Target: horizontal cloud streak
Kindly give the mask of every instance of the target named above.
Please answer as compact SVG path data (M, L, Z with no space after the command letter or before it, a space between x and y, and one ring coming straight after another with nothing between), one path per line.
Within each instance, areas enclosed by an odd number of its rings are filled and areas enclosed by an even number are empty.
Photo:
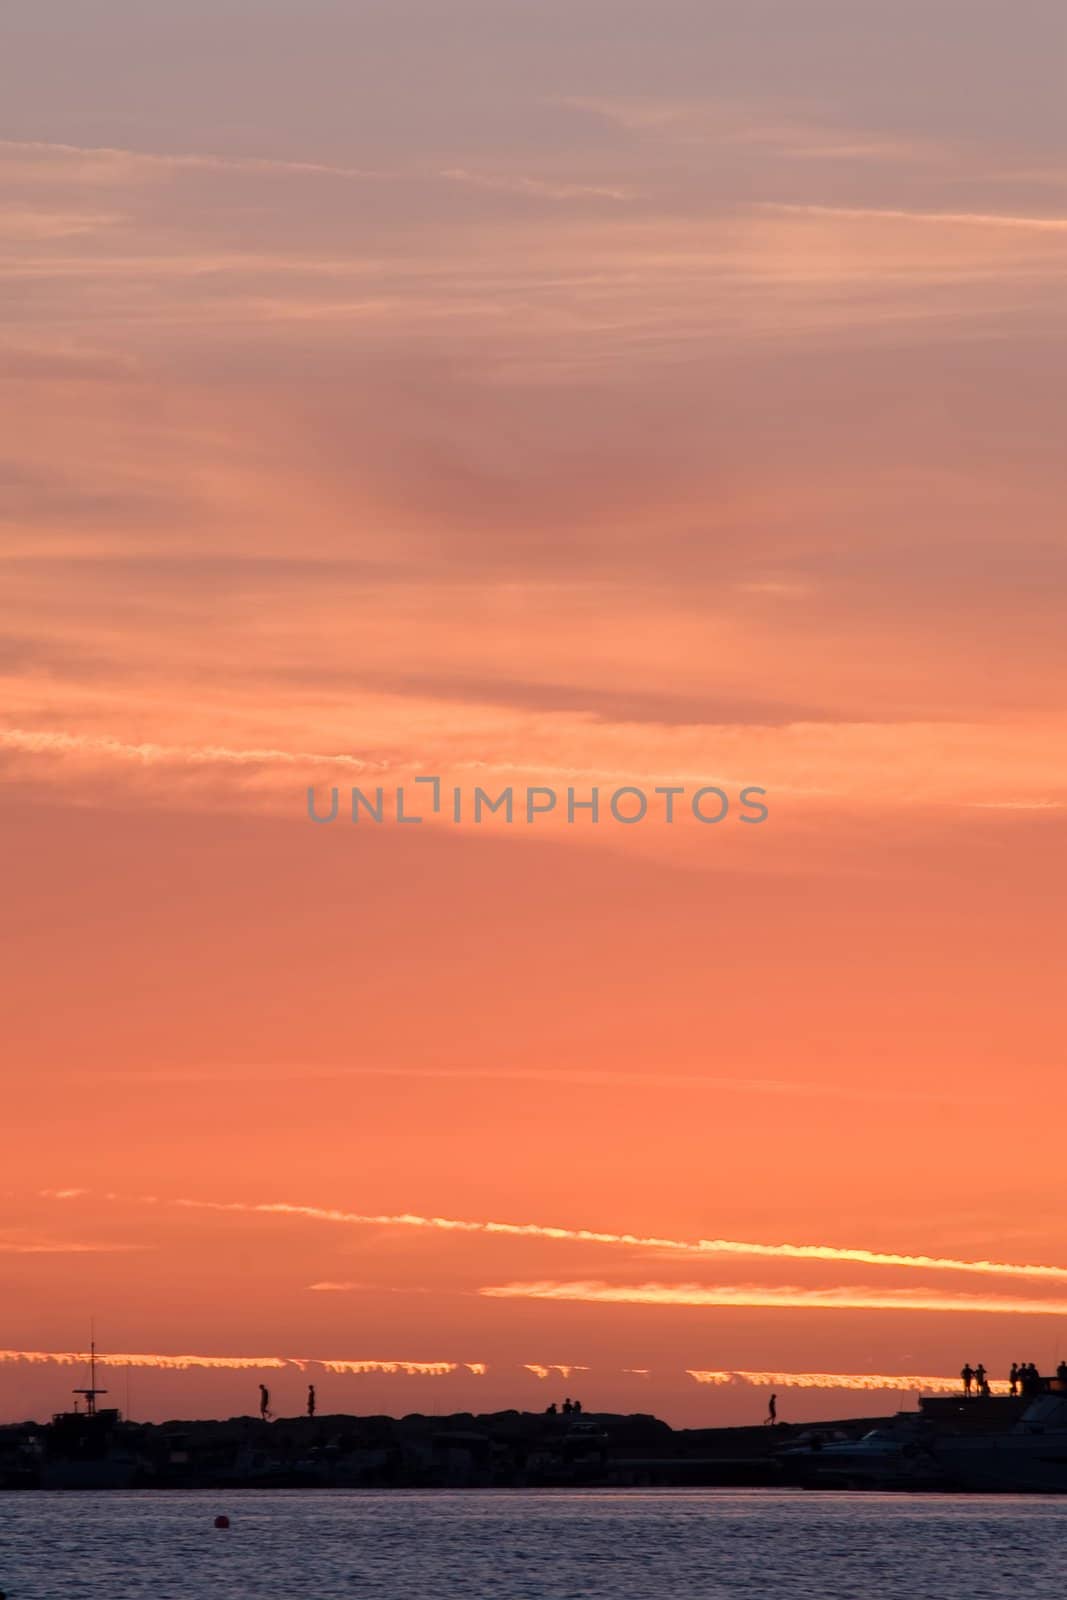
M488 1375L490 1363L441 1361L424 1362L265 1356L220 1356L196 1354L97 1354L95 1363L102 1368L139 1368L178 1372L198 1370L238 1371L270 1371L318 1369L338 1376L442 1377L465 1373L477 1377ZM700 1385L713 1387L748 1386L869 1392L916 1391L942 1393L958 1392L960 1379L946 1376L837 1373L694 1369L684 1369L686 1375ZM74 1368L89 1362L89 1352L0 1350L0 1365L51 1365ZM592 1370L582 1363L521 1363L517 1369L543 1381L553 1376L568 1380L575 1374ZM624 1375L650 1377L650 1368L621 1368ZM994 1393L1008 1393L1008 1383L998 1380L990 1383ZM493 1363L493 1371L511 1370L511 1363Z
M196 1369L239 1371L319 1368L337 1375L446 1376L463 1371L479 1377L488 1371L487 1363L442 1361L422 1362L402 1360L358 1360L278 1356L220 1356L193 1354L96 1353L95 1357L97 1366L122 1368L126 1367L181 1371ZM90 1362L90 1352L0 1350L0 1364L24 1363L36 1365L76 1366Z
M568 1379L576 1372L588 1371L589 1367L580 1365L553 1363L546 1364L536 1363L523 1363L524 1369L539 1379L546 1379L555 1374L564 1379Z
M479 1376L487 1372L487 1363L426 1362L324 1359L304 1364L318 1366L329 1372L340 1375L371 1375L375 1374L417 1376L447 1376L462 1369Z
M362 180L389 177L383 172L340 165L263 157L191 153L160 153L113 146L83 146L48 141L0 140L0 157L8 160L22 156L35 162L32 172L23 174L41 182L48 177L47 164L60 167L60 176L74 175L79 182L109 183L128 179L140 171L158 171L161 175L174 170L210 171L289 176L329 177Z
M307 767L320 766L337 766L355 771L380 770L384 763L368 761L346 753L323 754L275 749L239 749L218 745L195 747L170 746L147 742L135 744L108 736L80 735L59 731L41 731L12 728L0 731L0 748L38 755L82 754L152 765L156 764L261 766L276 765Z
M841 207L817 204L774 203L761 208L789 215L848 220L897 222L1002 228L1042 232L1067 233L1067 218L1052 216L1030 216L990 213L935 211L865 207Z
M217 740L199 712L182 715L190 737L169 742L121 736L112 717L95 731L15 725L0 730L0 756L6 754L15 775L50 783L125 784L135 772L148 802L175 804L171 775L192 775L218 799L267 805L289 817L305 817L309 787L327 814L330 797L317 789L338 776L384 784L431 772L466 791L462 824L429 817L437 825L472 829L470 791L477 785L510 785L521 794L529 784L641 786L652 801L641 838L667 843L670 836L650 790L666 781L698 787L711 782L732 790L758 781L785 822L813 821L844 805L876 812L939 811L946 806L974 813L975 800L1054 811L1067 792L1062 718L1037 717L997 730L974 723L820 721L777 724L714 721L659 725L650 756L649 725L600 720L578 711L556 712L548 720L537 711L427 696L359 695L358 741L352 708L324 712L317 730L318 750L300 744L309 734L290 704L282 722L249 713L245 742ZM17 687L11 678L9 717L39 717L45 679ZM558 837L576 838L561 803L548 823ZM610 842L611 829L582 831L582 840ZM696 827L684 803L675 818L679 827ZM84 711L97 721L100 709L92 695ZM347 803L340 803L338 819L351 818ZM709 772L708 744L718 752Z
M707 1286L692 1284L662 1284L614 1285L599 1281L573 1282L544 1281L481 1287L479 1294L489 1298L675 1307L846 1310L890 1310L920 1312L1067 1316L1067 1301L944 1293L906 1289L881 1291L840 1287L807 1289L793 1286L771 1287L751 1285Z
M0 1239L0 1254L27 1255L46 1255L117 1254L145 1251L155 1247L146 1244L48 1241L25 1241Z
M671 1252L687 1255L753 1257L780 1260L805 1260L831 1263L846 1262L869 1266L1067 1281L1067 1266L1011 1263L920 1254L907 1254L819 1244L771 1244L723 1239L687 1241L665 1237L527 1223L466 1220L410 1214L373 1214L280 1202L219 1202L181 1198L173 1203L184 1208L251 1214L293 1216L345 1225L407 1228L445 1232L510 1236Z
M739 1385L755 1387L787 1388L871 1392L902 1391L931 1393L959 1393L960 1379L955 1377L903 1374L894 1375L880 1374L838 1373L687 1369L687 1375L699 1384L720 1387ZM1010 1386L1006 1380L991 1380L990 1389L995 1394L1009 1394Z
M444 169L440 175L444 179L487 189L552 200L608 199L614 201L624 201L633 197L633 191L625 187L561 182L519 175L477 173L460 168Z

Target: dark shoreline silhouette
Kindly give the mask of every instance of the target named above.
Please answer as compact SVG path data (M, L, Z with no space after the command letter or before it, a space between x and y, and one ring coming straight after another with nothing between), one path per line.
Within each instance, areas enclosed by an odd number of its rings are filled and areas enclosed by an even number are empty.
M523 1413L385 1416L319 1415L262 1420L250 1415L215 1421L124 1422L117 1411L62 1414L46 1425L30 1423L0 1426L0 1489L211 1488L461 1488L709 1486L724 1487L779 1487L818 1476L811 1471L839 1445L894 1421L884 1416L840 1421L677 1430L651 1415ZM1027 1402L1001 1397L984 1400L928 1400L923 1404L922 1421L950 1432L985 1430L1008 1432Z

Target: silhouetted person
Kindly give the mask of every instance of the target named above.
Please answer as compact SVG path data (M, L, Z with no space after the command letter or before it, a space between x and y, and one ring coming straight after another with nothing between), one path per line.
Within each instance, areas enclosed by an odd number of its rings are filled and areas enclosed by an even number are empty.
M269 1418L270 1412L270 1395L267 1387L262 1382L259 1386L260 1394L260 1410L261 1420L265 1421Z
M1009 1376L1009 1392L1012 1397L1017 1396L1019 1380L1019 1367L1017 1363L1013 1362L1010 1369Z
M552 1401L546 1409L545 1414L549 1416L556 1416L558 1413L558 1409L556 1403Z
M564 1415L570 1415L573 1410L573 1404L568 1396L564 1401L562 1409Z
M777 1397L775 1393L772 1393L769 1399L768 1408L768 1415L765 1421L767 1425L775 1426L777 1421Z
M573 1414L578 1415L582 1414L582 1405L579 1400L575 1400L572 1405Z
M316 1393L314 1385L309 1385L307 1395L307 1414L309 1418L314 1418L316 1410Z
M965 1396L970 1397L972 1390L972 1385L975 1374L968 1361L964 1366L960 1374L963 1384L964 1392Z
M974 1370L974 1378L977 1391L980 1396L988 1396L989 1392L989 1387L987 1379L987 1373L983 1363L980 1362Z
M1058 1365L1056 1371L1056 1376L1059 1381L1063 1383L1067 1383L1067 1360L1061 1360Z

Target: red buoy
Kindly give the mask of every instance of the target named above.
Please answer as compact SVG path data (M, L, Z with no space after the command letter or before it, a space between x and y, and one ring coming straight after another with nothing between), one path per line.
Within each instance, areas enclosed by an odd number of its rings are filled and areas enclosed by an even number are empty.
M231 1523L227 1515L218 1515L215 1519L214 1524L215 1528L222 1530L229 1529Z

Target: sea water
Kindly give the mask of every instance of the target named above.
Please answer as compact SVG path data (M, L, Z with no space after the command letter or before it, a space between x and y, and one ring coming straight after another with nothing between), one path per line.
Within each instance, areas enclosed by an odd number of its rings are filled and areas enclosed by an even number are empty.
M759 1491L391 1492L315 1491L0 1493L0 1590L11 1600L374 1600L700 1600L735 1596L803 1600L983 1600L990 1597L1036 1600L1067 1595L1067 1501L1050 1498L925 1496ZM218 1515L230 1517L228 1531L213 1526Z

